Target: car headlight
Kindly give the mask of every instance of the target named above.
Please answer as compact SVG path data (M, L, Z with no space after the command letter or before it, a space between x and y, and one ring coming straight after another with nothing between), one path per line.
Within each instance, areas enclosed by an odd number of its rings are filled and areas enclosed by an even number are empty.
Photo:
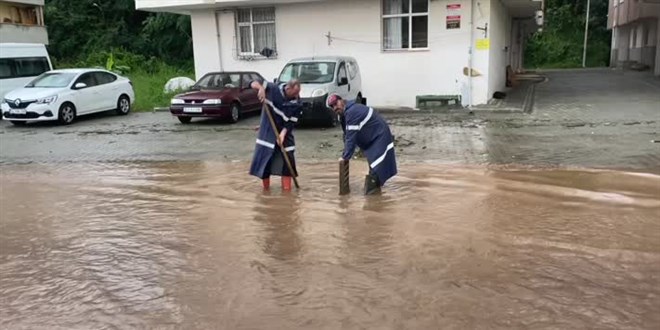
M185 104L185 101L182 99L178 99L174 98L176 99L171 99L171 104Z
M208 99L203 102L203 104L216 104L214 105L222 104L222 103L221 99Z
M36 103L39 104L50 104L56 101L57 99L57 95L52 96L39 99L37 99Z
M325 95L327 93L325 89L317 89L312 92L311 97L319 97Z

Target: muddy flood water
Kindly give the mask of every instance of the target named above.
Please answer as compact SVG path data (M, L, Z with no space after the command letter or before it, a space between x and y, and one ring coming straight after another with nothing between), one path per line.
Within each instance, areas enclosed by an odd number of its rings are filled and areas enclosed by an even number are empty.
M337 164L301 164L300 192L282 193L275 179L271 193L262 193L258 182L247 174L247 163L181 162L114 163L2 166L0 181L0 329L473 329L496 328L558 329L660 329L660 178L657 174L563 169L544 170L417 164L400 165L400 175L387 184L382 195L365 198L359 194L366 167L355 162L351 169L352 196L338 197Z

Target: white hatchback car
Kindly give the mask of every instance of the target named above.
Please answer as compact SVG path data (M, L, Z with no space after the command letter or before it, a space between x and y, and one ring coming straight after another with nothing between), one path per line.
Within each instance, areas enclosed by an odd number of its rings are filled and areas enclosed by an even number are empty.
M65 69L45 72L23 87L12 91L6 94L0 106L3 119L10 121L16 125L23 125L29 121L45 121L56 120L65 125L73 122L77 116L116 109L118 115L125 115L130 112L135 96L131 81L126 78L105 70L93 69Z

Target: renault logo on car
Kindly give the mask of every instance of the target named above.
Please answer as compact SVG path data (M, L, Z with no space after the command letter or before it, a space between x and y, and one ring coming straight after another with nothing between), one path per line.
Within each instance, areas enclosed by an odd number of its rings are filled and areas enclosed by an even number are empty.
M14 103L17 107L20 106L21 101L20 99L16 99L14 102Z

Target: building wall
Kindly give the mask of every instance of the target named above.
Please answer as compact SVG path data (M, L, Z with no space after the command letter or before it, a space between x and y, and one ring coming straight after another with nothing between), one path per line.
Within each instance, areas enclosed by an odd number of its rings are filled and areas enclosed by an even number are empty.
M35 43L48 44L48 34L43 19L43 0L38 1L0 1L0 42Z
M12 0L7 2L10 2L22 4L33 5L40 6L44 6L45 2L45 0ZM6 2L8 1L3 1Z
M215 12L212 10L204 10L202 11L196 11L191 14L191 25L193 40L193 49L196 76L199 80L205 73L222 70L220 51L219 37L217 33L217 24Z
M641 63L648 65L652 70L655 66L655 55L656 51L655 40L655 35L657 20L653 19L654 20L646 20L642 22L643 28L642 38L640 43L641 51Z
M612 65L621 64L630 61L648 65L651 69L655 69L656 65L657 45L657 36L658 22L655 18L652 19L641 19L623 26L614 27L612 46L615 54L613 58L616 62Z
M613 29L612 40L612 66L620 65L628 61L634 61L645 64L652 68L656 75L660 75L660 3L642 0L635 1L625 0L623 3L618 3L615 7L611 1L609 4L609 10L608 27Z
M192 13L195 58L197 78L211 70L253 70L259 72L272 82L289 59L315 55L343 55L355 57L360 67L363 80L363 93L370 104L382 106L415 106L415 95L428 94L462 94L465 105L469 96L469 80L463 73L463 68L468 66L470 40L469 17L471 8L469 0L450 1L461 5L461 29L446 29L447 1L433 1L429 2L429 48L425 50L393 52L382 52L381 47L381 20L379 0L336 0L313 3L276 5L276 34L278 55L276 59L246 61L238 58L234 14L232 10L220 10L215 17L211 9ZM473 66L481 75L473 78L473 104L480 104L488 102L489 78L489 51L474 51ZM483 26L489 22L490 1L484 1L479 12L475 14L475 26ZM504 42L500 35L506 24L502 24L498 29L498 46ZM482 32L475 29L474 38L483 38ZM329 45L326 35L330 32L334 38ZM505 76L504 64L497 75Z
M640 24L631 23L629 45L629 61L641 62L641 49L642 29L642 25Z
M506 68L510 63L508 52L510 48L511 24L511 19L506 9L500 0L491 0L490 13L489 35L490 39L489 62L489 77L488 96L491 97L495 91L504 91L506 86Z
M617 57L619 62L629 61L629 53L630 47L629 47L631 35L630 37L631 26L627 25L625 26L618 26L617 29L618 30L617 35L618 39L617 43L619 46L618 51L618 55Z
M535 31L536 25L533 21L527 18L510 18L510 31L508 42L509 47L507 53L509 59L507 63L512 66L513 72L524 72L524 49L527 37L530 35L530 31Z
M0 41L4 43L35 43L48 44L48 35L45 27L41 26L28 26L9 24L0 24Z

